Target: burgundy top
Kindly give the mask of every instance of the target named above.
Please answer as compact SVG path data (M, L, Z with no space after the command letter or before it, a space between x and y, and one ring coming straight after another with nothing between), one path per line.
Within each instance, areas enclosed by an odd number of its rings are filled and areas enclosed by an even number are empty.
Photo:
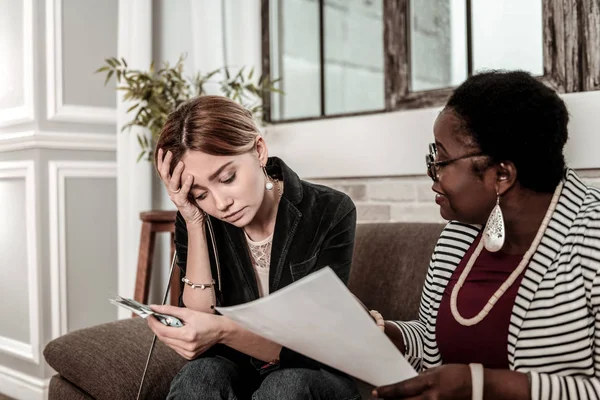
M451 314L450 303L451 293L480 239L480 234L470 247L454 272L443 294L436 322L436 340L444 364L455 363L465 364L472 363L480 363L487 368L508 369L508 331L513 305L523 276L523 272L503 295L483 320L472 326L461 326ZM517 267L523 256L506 254L501 251L491 253L483 248L458 294L457 307L463 318L471 318L479 313L493 294Z

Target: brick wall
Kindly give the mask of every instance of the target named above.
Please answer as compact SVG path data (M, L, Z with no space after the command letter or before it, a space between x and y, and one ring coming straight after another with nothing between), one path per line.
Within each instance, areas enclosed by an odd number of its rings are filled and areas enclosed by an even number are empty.
M314 181L340 190L348 194L357 205L358 222L444 222L439 213L439 209L434 200L434 195L431 189L431 180L425 176L405 176L401 177L377 178L327 179ZM600 187L600 168L591 170L578 170L579 175L589 184Z

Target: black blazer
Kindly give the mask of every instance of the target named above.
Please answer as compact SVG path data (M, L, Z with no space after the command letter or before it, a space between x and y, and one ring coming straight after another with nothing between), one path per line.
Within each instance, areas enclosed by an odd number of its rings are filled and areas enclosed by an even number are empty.
M328 265L344 283L348 282L354 245L356 222L356 208L351 199L343 193L330 188L304 181L280 159L271 156L266 166L268 174L284 182L284 192L279 205L274 232L269 279L269 292L272 293ZM223 221L210 217L212 224L221 267L222 291L217 294L219 306L230 306L248 302L259 298L257 282L243 230ZM178 212L175 227L175 245L177 253L177 264L185 275L187 255L187 229L183 218ZM319 364L284 347L280 356L280 367L323 367ZM251 358L223 345L217 345L209 354L218 354L242 362ZM217 272L209 236L207 231L207 237L213 277L217 280ZM258 367L256 360L250 360Z

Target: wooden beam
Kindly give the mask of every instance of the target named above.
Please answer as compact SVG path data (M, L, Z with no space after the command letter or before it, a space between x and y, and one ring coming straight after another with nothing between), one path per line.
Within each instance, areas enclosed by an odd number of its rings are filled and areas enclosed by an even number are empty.
M543 52L544 74L541 80L559 92L564 92L566 79L565 50L565 28L563 4L564 0L543 0Z
M597 0L578 1L580 7L579 18L579 38L582 48L580 52L581 56L581 91L600 90L600 2Z
M261 37L262 77L270 77L271 67L270 60L271 56L270 47L270 15L269 0L261 0ZM263 104L263 115L262 117L265 122L271 122L271 93L267 91L268 92L263 92L262 100Z
M385 99L385 106L388 111L397 109L403 97L408 94L409 86L409 51L408 34L409 26L408 5L408 0L384 0L383 5L384 33L383 32L384 48Z

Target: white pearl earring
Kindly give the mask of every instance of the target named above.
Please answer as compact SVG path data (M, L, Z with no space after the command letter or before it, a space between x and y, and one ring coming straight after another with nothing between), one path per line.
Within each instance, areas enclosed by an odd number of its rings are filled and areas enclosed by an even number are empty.
M262 166L262 169L266 179L266 183L265 186L266 190L270 191L273 190L274 186L271 180L266 171L266 170L265 166Z

